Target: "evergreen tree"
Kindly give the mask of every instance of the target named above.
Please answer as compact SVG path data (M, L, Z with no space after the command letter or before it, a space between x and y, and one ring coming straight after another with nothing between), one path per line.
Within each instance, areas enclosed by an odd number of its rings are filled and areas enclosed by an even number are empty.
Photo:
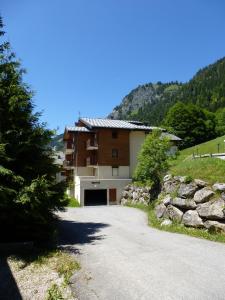
M52 151L49 146L53 133L40 123L39 118L40 114L33 112L32 93L27 85L23 81L23 75L24 71L15 57L15 54L11 51L10 44L4 40L4 35L2 19L0 17L0 37L2 41L0 45L0 223L5 225L7 229L0 239L38 239L46 237L51 229L51 222L53 218L53 212L58 209L62 209L66 202L64 199L64 183L55 183L55 176L58 168L53 162Z

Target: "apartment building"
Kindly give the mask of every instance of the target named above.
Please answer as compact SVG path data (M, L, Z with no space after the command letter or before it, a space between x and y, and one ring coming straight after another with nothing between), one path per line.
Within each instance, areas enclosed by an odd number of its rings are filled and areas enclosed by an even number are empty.
M80 118L74 126L65 128L64 136L65 152L65 157L64 166L66 177L69 183L68 193L77 198L81 205L96 205L117 204L119 202L123 188L132 181L132 175L137 163L137 156L144 141L147 134L148 134L157 127L146 126L142 122L105 119ZM161 128L162 134L167 135L175 146L180 139L173 135L167 133Z

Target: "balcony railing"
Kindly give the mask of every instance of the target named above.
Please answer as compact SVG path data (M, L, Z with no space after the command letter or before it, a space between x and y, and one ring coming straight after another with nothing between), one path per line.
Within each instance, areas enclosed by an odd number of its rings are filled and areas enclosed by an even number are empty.
M97 167L97 159L94 157L87 157L86 162L86 166L89 167Z
M73 161L70 161L64 160L63 164L63 168L66 169L70 169L74 168L74 166Z
M98 145L97 140L88 139L86 144L87 150L97 150L98 149Z

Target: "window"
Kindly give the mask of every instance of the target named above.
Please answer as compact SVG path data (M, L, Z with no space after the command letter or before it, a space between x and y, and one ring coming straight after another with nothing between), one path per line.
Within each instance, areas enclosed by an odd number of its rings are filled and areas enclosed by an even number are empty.
M117 167L112 167L112 176L119 176L119 168Z
M116 131L112 131L112 137L113 139L117 139L118 137L118 132Z
M118 158L118 149L112 149L112 158Z

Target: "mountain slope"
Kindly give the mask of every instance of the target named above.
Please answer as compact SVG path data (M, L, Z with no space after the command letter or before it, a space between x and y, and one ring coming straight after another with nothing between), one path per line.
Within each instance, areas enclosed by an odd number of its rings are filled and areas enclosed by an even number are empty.
M56 150L57 151L63 151L63 146L64 148L63 141L63 134L58 134L60 135L56 135L52 140L50 144L50 146Z
M157 125L161 124L169 108L178 101L194 103L213 112L222 107L225 107L225 57L216 62L198 71L194 77L188 82L184 84L176 82L164 83L160 83L155 84L151 83L139 86L122 99L121 104L114 108L113 112L107 117L114 119L134 119L147 122L152 125Z

